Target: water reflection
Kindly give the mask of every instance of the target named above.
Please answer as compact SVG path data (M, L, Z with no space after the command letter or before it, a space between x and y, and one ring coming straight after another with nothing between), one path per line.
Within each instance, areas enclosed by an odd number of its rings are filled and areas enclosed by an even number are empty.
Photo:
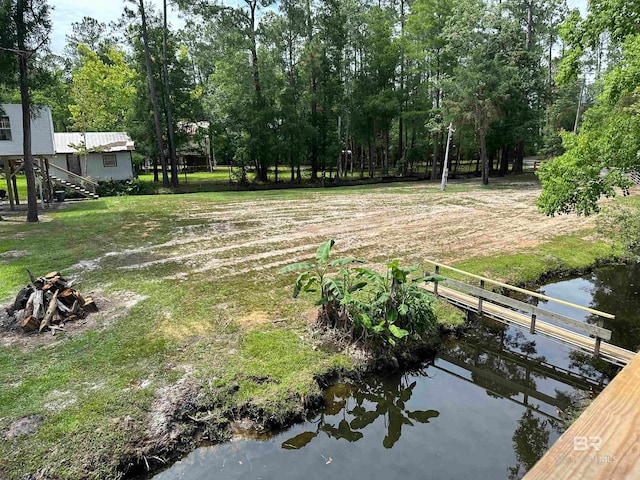
M302 424L263 440L245 439L198 449L155 478L159 480L224 478L229 479L324 479L329 475L337 479L365 478L386 480L396 477L445 480L522 478L563 431L563 413L576 396L595 396L618 371L616 367L546 338L495 322L476 319L476 326L461 340L454 341L436 358L417 371L380 377L370 377L356 384L338 384L325 393L326 407ZM601 268L586 278L551 283L541 288L548 295L616 314L616 319L603 325L613 331L613 343L633 350L640 346L640 265Z
M370 377L356 386L342 383L333 386L326 390L324 395L325 407L318 417L315 431L306 431L282 442L282 449L297 449L305 446L321 433L335 439L344 439L350 442L356 442L364 437L363 430L381 417L386 427L386 434L382 440L383 448L392 448L401 437L403 426L415 426L415 422L426 425L431 419L440 416L437 410L426 410L410 409L406 406L409 401L417 384L417 380L409 381L413 377L409 374L382 377ZM341 414L342 418L338 421L333 418ZM419 374L425 374L425 368Z

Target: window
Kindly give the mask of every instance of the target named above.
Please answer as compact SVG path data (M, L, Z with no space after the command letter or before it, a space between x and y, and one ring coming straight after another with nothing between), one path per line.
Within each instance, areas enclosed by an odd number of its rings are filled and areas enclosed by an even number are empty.
M116 156L115 154L103 154L103 166L106 167L117 167L117 163Z
M9 117L5 116L0 116L0 141L11 141L12 139L10 123Z

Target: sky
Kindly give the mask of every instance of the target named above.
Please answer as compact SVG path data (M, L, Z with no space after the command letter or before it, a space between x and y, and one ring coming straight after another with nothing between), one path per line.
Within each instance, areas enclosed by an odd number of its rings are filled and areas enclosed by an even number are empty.
M71 23L78 22L85 16L92 17L104 23L108 23L119 19L124 9L125 4L132 4L123 0L49 0L48 4L52 7L51 18L52 24L51 49L58 54L62 53L66 43L65 36L72 32ZM174 25L180 25L181 23L177 16L177 13L169 7L170 12L168 16L169 22ZM157 11L161 11L162 7L162 0L146 0L145 4L152 3L157 7Z
M102 22L107 23L118 19L122 12L125 4L124 0L50 0L49 3L53 8L51 15L52 24L51 47L55 53L62 53L65 45L65 36L71 32L71 23L78 22L85 16L90 16ZM584 15L586 8L587 0L567 0L570 8L578 7ZM172 11L169 15L169 22L176 26L182 24L176 12ZM145 0L149 3L155 4L159 11L162 7L162 0Z

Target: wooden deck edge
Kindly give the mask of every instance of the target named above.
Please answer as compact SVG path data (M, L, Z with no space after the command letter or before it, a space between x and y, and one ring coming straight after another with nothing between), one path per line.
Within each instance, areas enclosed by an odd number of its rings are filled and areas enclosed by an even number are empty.
M571 479L592 480L618 479L631 480L640 479L640 354L636 356L612 381L593 402L525 476L523 480L567 480Z

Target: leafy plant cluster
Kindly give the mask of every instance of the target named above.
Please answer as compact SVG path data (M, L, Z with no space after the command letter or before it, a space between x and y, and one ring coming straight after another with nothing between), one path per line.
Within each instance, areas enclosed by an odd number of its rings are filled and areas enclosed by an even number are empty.
M624 207L617 206L616 208L608 208L597 220L598 231L606 237L613 241L615 245L619 245L628 254L633 256L640 257L640 214L636 208Z
M140 195L151 194L155 193L154 189L138 179L134 179L127 181L101 181L96 189L96 192L100 197L111 196Z
M410 339L420 339L422 335L431 331L436 326L436 319L432 306L434 297L420 286L423 282L438 281L438 276L412 276L418 269L418 265L406 268L401 267L397 259L387 264L387 269L383 274L370 269L352 265L366 263L361 259L350 257L328 260L335 240L331 239L321 244L316 251L316 263L304 262L291 264L282 268L279 273L300 271L294 285L293 294L294 299L301 292L319 292L319 297L316 303L320 306L319 320L322 324L348 332L354 340L362 340L366 345L379 344L394 346Z

